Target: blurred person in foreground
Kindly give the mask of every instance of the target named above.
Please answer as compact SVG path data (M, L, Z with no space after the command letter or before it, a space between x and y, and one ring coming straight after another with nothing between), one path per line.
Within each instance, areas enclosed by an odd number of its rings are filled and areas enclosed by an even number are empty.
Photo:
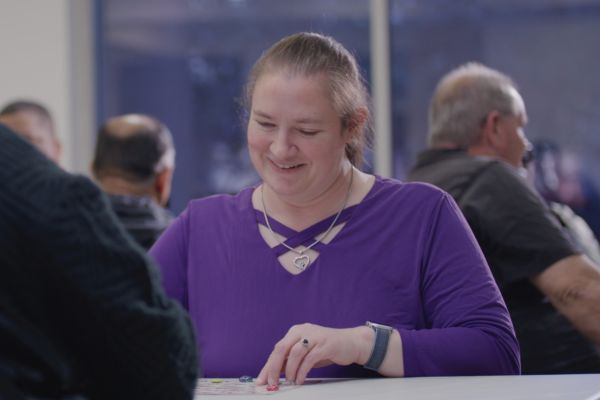
M124 230L110 211L107 199L89 179L65 172L16 134L0 124L0 245L0 398L57 399L192 399L197 372L196 352L193 331L188 317L178 304L168 299L160 286L156 267L138 246L132 246Z
M103 190L107 193L113 209L122 223L135 240L145 249L149 249L155 241L171 222L174 216L165 208L170 197L173 172L175 167L175 149L170 131L163 123L150 116L139 114L128 114L108 119L99 129L92 167L93 175Z
M524 102L514 82L507 75L477 63L468 63L453 70L442 78L432 98L429 113L429 149L421 154L409 175L409 180L433 183L452 195L465 215L485 255L510 311L520 345L523 372L531 374L600 372L600 356L595 345L600 343L600 273L572 242L548 207L527 181L523 169L523 158L530 145L523 131L527 118Z
M281 373L290 381L301 384L308 376L341 377L519 374L518 347L507 311L486 262L452 197L429 185L409 184L365 173L360 169L369 125L368 93L353 55L333 38L313 33L300 33L285 37L268 49L252 67L246 88L247 141L252 163L263 182L233 195L219 195L193 201L149 251L160 264L167 293L185 306L195 323L205 377L257 376L257 384L278 385Z

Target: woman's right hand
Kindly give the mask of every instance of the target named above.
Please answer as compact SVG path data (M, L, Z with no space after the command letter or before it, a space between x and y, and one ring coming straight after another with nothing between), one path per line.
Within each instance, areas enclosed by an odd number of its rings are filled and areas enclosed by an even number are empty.
M277 385L283 372L287 381L302 385L311 369L322 367L333 364L342 365L348 365L353 363L362 364L367 362L374 340L374 333L372 329L366 326L343 329L336 329L307 323L291 327L285 336L277 343L257 378L256 385Z

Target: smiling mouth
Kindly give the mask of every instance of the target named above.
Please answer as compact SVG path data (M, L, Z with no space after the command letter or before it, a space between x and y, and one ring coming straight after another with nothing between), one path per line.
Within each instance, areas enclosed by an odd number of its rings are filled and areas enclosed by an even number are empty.
M276 166L278 168L284 170L293 170L303 166L305 164L280 164L275 162L271 160L272 164Z

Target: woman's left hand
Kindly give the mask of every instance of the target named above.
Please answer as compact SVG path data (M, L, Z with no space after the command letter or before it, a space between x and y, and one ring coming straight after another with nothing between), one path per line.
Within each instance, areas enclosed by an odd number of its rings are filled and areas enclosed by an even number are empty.
M312 368L326 366L331 364L346 365L353 363L364 364L367 360L374 338L373 330L365 326L343 329L335 329L307 323L291 327L283 338L277 343L257 378L257 385L278 385L281 372L285 373L286 380L301 385L305 380L308 373Z

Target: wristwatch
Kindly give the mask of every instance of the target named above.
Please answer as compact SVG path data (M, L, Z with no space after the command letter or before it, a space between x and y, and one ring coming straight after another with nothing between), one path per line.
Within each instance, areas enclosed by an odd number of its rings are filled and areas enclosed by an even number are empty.
M377 372L383 361L387 351L390 336L394 328L389 326L367 321L366 325L372 328L375 333L375 339L372 352L366 364L363 367Z

